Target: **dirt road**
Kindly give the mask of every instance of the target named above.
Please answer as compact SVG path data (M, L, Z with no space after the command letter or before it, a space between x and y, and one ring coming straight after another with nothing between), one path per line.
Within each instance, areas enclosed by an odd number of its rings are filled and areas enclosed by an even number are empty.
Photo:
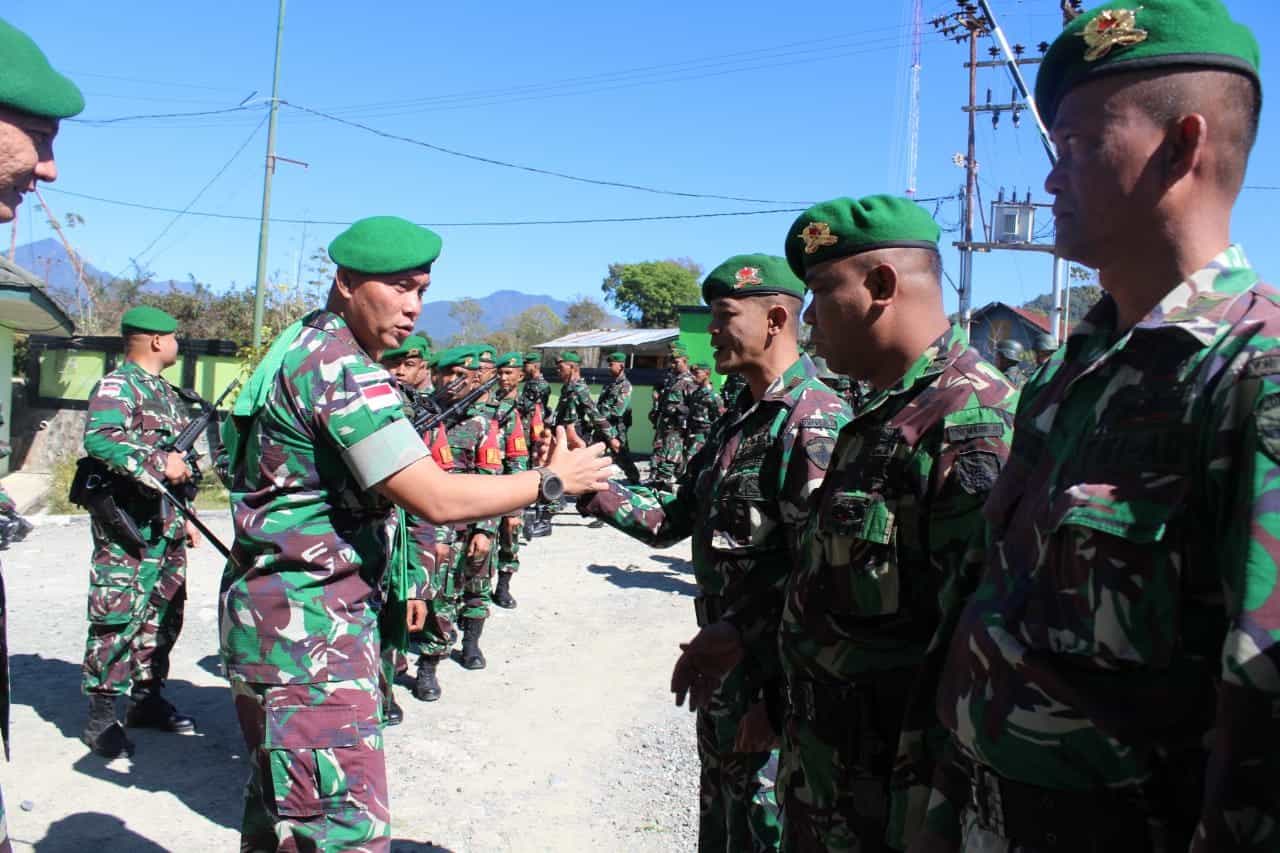
M396 851L675 851L695 848L697 762L690 714L674 707L666 687L677 643L693 633L692 580L687 544L658 553L567 512L557 517L556 534L528 545L513 590L520 604L515 611L496 610L483 636L489 668L473 673L447 662L440 667L444 698L435 704L417 703L402 686L396 689L407 720L386 733ZM175 652L169 695L182 710L197 716L200 732L191 738L135 731L135 757L107 762L89 754L78 738L86 708L79 686L90 535L85 518L46 519L30 537L1 555L7 589L13 688L13 759L0 772L11 837L17 850L152 853L159 851L235 851L246 770L243 745L216 657L216 594L222 565L208 546L191 553L186 627ZM210 515L214 531L229 536L230 522L225 513Z

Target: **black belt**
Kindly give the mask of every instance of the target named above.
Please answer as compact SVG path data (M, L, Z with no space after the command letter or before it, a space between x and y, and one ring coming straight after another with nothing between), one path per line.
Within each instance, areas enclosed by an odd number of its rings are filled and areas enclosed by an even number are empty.
M1151 850L1157 837L1163 834L1160 825L1150 822L1151 808L1141 789L1135 786L1117 790L1081 791L1049 789L1009 779L957 752L954 760L969 781L969 803L981 827L1016 844L1047 851L1071 851L1075 853L1101 853Z
M828 711L844 712L856 697L860 689L858 684L835 685L800 679L791 679L787 685L787 696L790 713L799 719L811 723L820 721ZM855 720L849 719L851 725Z
M722 596L716 595L704 595L694 599L695 614L698 627L704 627L720 620L724 611L724 605Z

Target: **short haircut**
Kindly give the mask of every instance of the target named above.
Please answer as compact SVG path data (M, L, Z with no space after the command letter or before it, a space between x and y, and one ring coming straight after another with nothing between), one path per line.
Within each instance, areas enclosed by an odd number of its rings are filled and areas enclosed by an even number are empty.
M1249 156L1257 138L1261 105L1261 90L1252 78L1234 71L1221 69L1187 68L1173 72L1151 72L1124 89L1125 95L1157 125L1165 126L1183 116L1195 113L1205 116L1211 127L1210 139L1217 141L1222 155L1217 160L1219 168L1216 178L1221 186L1235 194L1243 183Z

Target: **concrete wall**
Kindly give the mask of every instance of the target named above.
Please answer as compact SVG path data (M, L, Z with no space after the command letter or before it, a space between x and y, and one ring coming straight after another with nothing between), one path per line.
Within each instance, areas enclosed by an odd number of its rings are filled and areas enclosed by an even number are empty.
M0 428L0 440L9 441L11 432L11 422L13 418L12 382L13 370L14 332L10 329L0 326L0 405L3 409L4 424ZM11 468L10 461L12 457L0 459L0 475L7 474Z

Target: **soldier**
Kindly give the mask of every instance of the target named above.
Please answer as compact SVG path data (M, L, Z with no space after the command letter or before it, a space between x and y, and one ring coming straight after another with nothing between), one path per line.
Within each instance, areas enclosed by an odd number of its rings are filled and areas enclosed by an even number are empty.
M673 358L674 377L661 393L657 403L658 411L657 424L655 428L655 443L651 466L650 482L655 488L664 489L674 488L674 483L687 461L686 435L691 401L696 385L688 366L688 356L681 349Z
M592 399L587 385L581 378L581 357L577 352L565 351L558 356L557 364L562 384L555 412L555 426L565 428L571 442L584 443L596 433L602 435L607 443L617 438L607 420L602 419Z
M523 355L525 378L518 400L519 409L526 432L526 442L532 453L550 432L552 413L548 407L551 387L542 374L541 354L531 350ZM524 529L526 540L539 536L548 536L552 531L548 505L540 503L524 511Z
M1050 359L1058 347L1054 340L1053 336L1047 333L1040 333L1035 336L1034 351L1034 356L1037 367L1042 366Z
M35 188L37 181L53 182L58 174L53 151L53 141L58 132L60 120L80 114L84 107L84 98L75 84L52 68L42 50L24 33L0 19L0 55L5 56L5 73L0 76L0 222L12 222L24 194ZM6 611L3 583L0 579L0 731L6 759L9 755L10 684L7 652ZM3 801L0 797L0 851L10 847ZM7 269L11 262L0 256L0 269Z
M692 374L696 387L690 398L690 408L686 441L686 455L690 459L698 453L706 442L712 426L724 411L719 397L710 382L710 365L705 362L693 365Z
M199 532L155 489L156 481L171 485L183 484L192 476L182 454L162 447L180 433L189 415L174 388L159 375L178 360L177 320L159 309L139 306L124 313L121 323L125 363L99 380L90 396L84 440L85 454L105 465L120 518L92 517L93 548L88 601L88 631L81 684L89 699L88 721L80 739L100 756L111 758L134 748L116 718L116 699L128 692L131 700L126 720L129 726L155 728L174 733L194 732L194 720L179 713L160 693L169 670L170 652L181 630L186 596L186 544L199 544Z
M491 415L498 425L499 441L503 450L503 473L509 474L527 470L529 463L529 452L518 404L519 387L523 374L521 353L510 352L497 357L499 391L489 405ZM514 609L518 604L509 591L513 576L519 569L519 550L522 521L522 512L515 512L502 518L498 530L497 568L498 582L492 594L493 603L505 609Z
M1280 610L1276 582L1276 513L1280 467L1280 292L1262 282L1230 235L1232 213L1255 137L1261 101L1258 43L1219 0L1129 0L1108 3L1073 20L1051 45L1037 74L1036 96L1059 153L1044 185L1055 197L1057 255L1097 269L1104 296L1021 393L1009 462L988 501L986 566L953 635L938 698L938 714L954 736L955 766L939 775L930 813L948 847L988 851L1259 851L1280 849L1276 710L1280 705Z
M429 345L422 335L412 335L400 346L382 354L381 363L406 392L415 400L422 395L433 393L434 387L428 363L431 354Z
M749 382L730 413L713 426L704 451L691 462L675 492L625 487L614 480L609 491L579 500L579 509L659 548L692 536L695 573L699 589L695 610L700 631L689 647L699 649L706 638L727 633L741 649L740 660L722 681L697 682L697 750L701 761L699 850L708 853L776 850L779 835L776 820L754 802L761 789L758 779L777 738L770 724L770 704L776 717L782 701L777 636L784 582L797 556L793 548L813 506L812 497L830 459L836 433L850 418L847 406L812 375L812 363L798 352L797 335L804 287L780 256L742 255L728 259L709 274L702 286L703 299L713 309L710 330L718 371L741 373ZM673 685L687 683L684 657L673 675Z
M607 355L607 363L611 378L601 389L597 402L597 409L600 416L607 421L613 436L606 441L614 461L624 473L629 483L636 486L640 481L639 472L630 453L628 432L631 424L631 399L633 388L625 373L626 355L620 351Z
M670 363L659 382L652 390L651 406L648 416L653 429L652 450L649 466L651 481L653 469L657 459L663 455L664 435L660 427L660 419L663 397L679 375L687 370L687 350L677 339L668 343L668 356Z
M1025 350L1021 343L1012 339L1003 339L996 345L996 366L1004 375L1009 384L1016 388L1021 388L1026 381L1028 376L1023 359Z
M308 314L278 335L238 397L224 432L232 472L231 497L236 541L221 584L220 625L222 655L251 762L241 843L245 850L388 851L390 826L380 718L377 588L385 568L387 513L393 503L436 525L496 516L568 489L590 491L605 486L608 466L602 446L554 452L547 468L506 477L444 475L407 419L387 373L375 363L382 351L400 345L417 319L441 239L431 232L397 217L374 217L356 222L328 246L337 268L326 308ZM406 604L406 627L416 632L426 624L427 604L412 600Z

